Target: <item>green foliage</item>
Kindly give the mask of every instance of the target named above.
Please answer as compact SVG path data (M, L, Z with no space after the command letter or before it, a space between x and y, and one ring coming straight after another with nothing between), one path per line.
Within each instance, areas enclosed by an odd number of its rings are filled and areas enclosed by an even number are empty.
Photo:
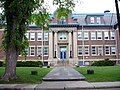
M90 66L114 66L115 65L115 61L112 61L108 59L104 59L106 60L96 61Z
M15 48L18 53L19 53L23 52L28 45L28 44L25 34L27 30L28 22L28 20L34 10L36 10L43 5L44 1L45 0L11 0L13 1L9 0L2 0L1 3L2 1L2 5L4 9L4 14L5 18L4 16L7 25L6 26L6 30L5 28L3 39L4 39L3 42L3 46L5 51L8 52L6 51L10 48Z
M23 61L18 61L17 63L17 67L42 67L43 65L44 64L40 61L27 61L21 62Z
M56 11L56 17L59 19L61 19L61 17L65 17L66 18L71 14L74 9L75 5L75 0L54 0L53 3L53 4L58 6L57 10Z

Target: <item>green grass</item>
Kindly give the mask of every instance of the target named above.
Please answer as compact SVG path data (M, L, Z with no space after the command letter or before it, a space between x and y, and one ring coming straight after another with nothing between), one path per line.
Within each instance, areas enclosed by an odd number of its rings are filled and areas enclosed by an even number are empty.
M49 72L53 69L49 68L45 68L35 67L17 67L17 78L18 76L17 80L12 80L9 82L4 82L0 80L0 83L14 83L12 84L16 83L18 84L21 83L41 83L42 82L42 78ZM31 75L31 71L33 70L37 70L38 71L38 75ZM2 76L4 72L4 68L2 67L0 67L0 78Z
M85 76L88 82L107 82L112 81L110 82L116 81L120 81L120 66L113 66L99 67L95 67L91 66L89 67L81 67L75 68L75 69ZM87 74L87 70L89 69L93 69L94 70L94 74Z

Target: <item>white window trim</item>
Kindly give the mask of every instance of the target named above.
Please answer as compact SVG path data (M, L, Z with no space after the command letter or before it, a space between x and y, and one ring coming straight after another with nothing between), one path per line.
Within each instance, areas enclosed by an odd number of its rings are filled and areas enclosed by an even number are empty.
M41 36L41 40L38 40L38 33L41 33L42 35L42 32L38 32L37 35L37 41L41 41L42 41L42 37Z
M111 40L115 40L116 38L116 32L114 31L110 31L110 38ZM112 32L114 32L114 39L112 39Z
M35 41L35 37L36 37L34 34L34 40L31 40L31 33L37 34L34 32L30 32L30 41Z
M42 46L37 46L37 57L39 54L38 53L38 47L40 47L41 49L41 54L40 55L42 55L42 50Z
M29 55L30 56L35 56L35 46L29 46L30 49L28 50L30 50ZM34 55L31 55L31 47L34 47Z
M97 55L99 56L103 56L103 50L104 52L103 45L99 45L98 47L97 45ZM102 51L101 55L99 55L99 47L102 47Z
M104 48L105 56L106 56L110 55L111 51L110 53L110 45L105 45ZM106 54L106 47L109 47L109 54Z
M95 31L91 32L91 40L97 40L96 35L96 31ZM95 34L95 39L92 38L92 33L94 32Z
M104 31L104 40L110 40L109 31ZM105 39L105 32L109 33L108 34L108 39Z
M97 40L103 40L103 36L102 31L97 31ZM101 39L98 39L98 32L101 32L102 36L101 35Z
M99 52L97 50L97 46L95 45L91 45L91 56L97 56L97 52ZM95 47L95 52L96 54L92 54L92 47Z
M89 31L83 31L83 41L84 40L89 40L89 35ZM85 38L85 34L84 33L87 32L88 34L88 38L86 39Z
M110 50L111 55L116 55L116 46L112 46L111 45ZM115 47L115 54L112 54L112 47Z
M77 48L81 47L82 49L82 55L80 55L78 54L78 56L83 56L84 55L85 56L89 56L90 54L89 49L89 45L84 45L84 47L88 47L88 54L85 54L85 48L83 48L83 45L78 45L79 46ZM78 53L78 49L77 50ZM83 51L84 49L84 53Z

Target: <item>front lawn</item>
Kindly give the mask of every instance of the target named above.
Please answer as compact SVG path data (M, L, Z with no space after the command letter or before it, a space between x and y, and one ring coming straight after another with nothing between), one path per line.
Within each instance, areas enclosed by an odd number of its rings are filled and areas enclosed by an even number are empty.
M81 67L75 68L75 69L86 77L87 81L92 82L103 82L116 81L120 81L120 66L112 66L98 67L90 66L88 67ZM87 74L87 70L89 69L93 69L94 70L94 74Z
M34 67L17 67L17 73L18 79L14 81L10 81L9 83L19 83L17 84L22 83L41 83L42 82L42 78L49 72L53 69L49 68L46 68ZM37 70L38 71L38 75L31 75L31 71L33 70ZM2 76L4 72L4 68L2 67L0 67L0 78ZM6 83L8 82L4 82L0 80L0 83Z

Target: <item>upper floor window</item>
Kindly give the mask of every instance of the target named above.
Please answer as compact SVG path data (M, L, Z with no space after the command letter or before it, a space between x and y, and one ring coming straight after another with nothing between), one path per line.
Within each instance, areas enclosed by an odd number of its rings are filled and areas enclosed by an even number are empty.
M98 17L96 19L97 24L101 24L101 19L102 18Z
M110 37L113 41L115 38L115 31L111 31L110 34L111 37Z
M59 35L59 40L67 40L67 33L63 32L60 32Z
M91 32L91 40L96 40L96 32Z
M84 39L87 40L89 39L89 32L84 32Z
M104 39L107 40L109 39L109 33L110 32L106 31L104 33Z
M102 40L102 33L103 32L99 31L97 33L97 38L98 40Z
M37 38L38 42L40 40L42 40L42 33L37 33Z
M44 40L48 40L48 33L46 31L44 34Z
M66 24L67 22L65 17L61 17L60 22L59 20L59 24Z
M31 41L35 41L35 33L30 33L30 39Z
M78 40L81 40L82 38L82 32L78 32Z
M93 24L95 23L95 18L94 17L90 17L90 23Z

